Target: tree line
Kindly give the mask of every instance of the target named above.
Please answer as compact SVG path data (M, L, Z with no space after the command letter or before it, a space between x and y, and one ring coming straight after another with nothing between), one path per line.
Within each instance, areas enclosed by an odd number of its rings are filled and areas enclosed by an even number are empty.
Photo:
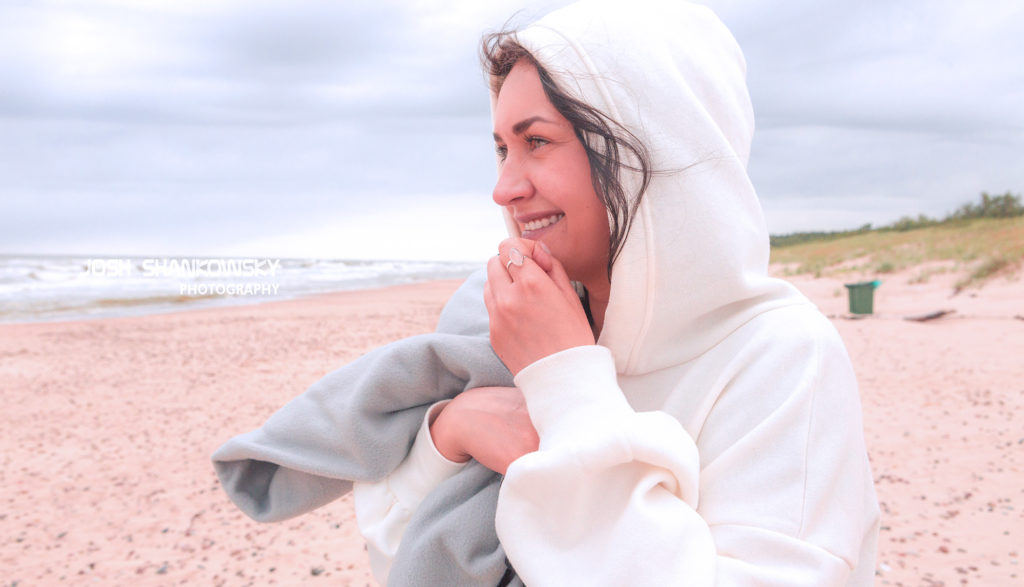
M803 232L770 236L770 243L773 248L789 246L812 241L830 240L874 231L883 232L893 231L902 232L939 225L950 224L978 218L1008 218L1024 215L1024 204L1020 195L1015 195L1008 191L1004 194L995 196L982 192L978 201L965 203L943 218L939 219L920 214L916 217L904 216L890 224L875 228L870 223L853 230Z

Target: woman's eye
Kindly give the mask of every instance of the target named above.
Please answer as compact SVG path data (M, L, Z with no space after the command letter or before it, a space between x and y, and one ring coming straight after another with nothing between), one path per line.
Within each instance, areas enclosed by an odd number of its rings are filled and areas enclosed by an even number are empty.
M507 156L507 147L503 145L495 145L495 151L497 156L500 161L504 161Z
M527 141L531 148L531 149L535 149L549 143L547 140L539 137L528 137Z

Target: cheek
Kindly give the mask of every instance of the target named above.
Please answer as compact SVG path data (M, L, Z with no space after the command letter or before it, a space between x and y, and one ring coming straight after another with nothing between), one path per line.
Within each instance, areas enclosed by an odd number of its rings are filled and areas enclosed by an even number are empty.
M577 159L573 168L573 192L576 202L576 206L585 220L587 231L586 236L591 243L600 242L607 243L609 239L609 227L607 209L598 197L593 184L589 163L584 152L580 155L582 160Z
M607 211L604 205L594 196L591 209L589 236L593 241L606 248L610 240L610 229Z

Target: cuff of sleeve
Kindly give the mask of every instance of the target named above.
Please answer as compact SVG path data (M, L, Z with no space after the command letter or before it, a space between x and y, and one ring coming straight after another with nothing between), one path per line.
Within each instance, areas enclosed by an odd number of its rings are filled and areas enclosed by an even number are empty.
M456 463L445 458L436 448L431 437L429 427L449 400L444 400L433 405L426 413L408 456L392 474L389 479L389 485L400 503L413 505L415 508L431 490L463 468L466 463Z
M570 348L540 359L520 371L515 378L515 383L524 395L531 420L539 435L542 449L547 445L580 442L582 433L619 424L633 412L618 386L613 356L608 348L598 345L591 345Z

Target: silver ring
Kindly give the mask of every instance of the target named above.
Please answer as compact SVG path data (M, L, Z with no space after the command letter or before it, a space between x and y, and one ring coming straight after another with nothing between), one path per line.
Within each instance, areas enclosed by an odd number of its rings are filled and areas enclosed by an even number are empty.
M510 273L510 267L513 263L513 262L510 258L509 260L506 264L506 271L509 271Z

